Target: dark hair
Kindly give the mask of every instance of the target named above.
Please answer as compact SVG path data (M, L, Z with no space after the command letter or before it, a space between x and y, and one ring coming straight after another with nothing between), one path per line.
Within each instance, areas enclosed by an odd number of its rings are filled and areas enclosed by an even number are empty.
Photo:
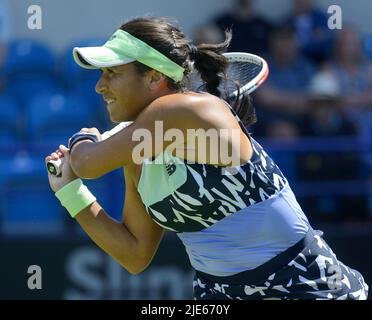
M123 24L120 29L127 32L151 46L185 69L185 80L181 82L177 83L168 77L168 83L170 88L176 90L183 90L186 88L187 76L191 70L192 62L199 73L201 78L204 82L204 86L207 92L222 98L226 100L224 95L218 88L222 80L226 78L226 70L228 63L222 53L226 51L230 43L232 35L231 31L225 31L225 41L218 44L201 44L195 47L185 36L175 23L166 18L140 17L131 20ZM233 101L228 101L246 126L253 124L256 119L254 109L249 95L240 95ZM137 68L140 73L144 73L151 68L138 62L135 62Z

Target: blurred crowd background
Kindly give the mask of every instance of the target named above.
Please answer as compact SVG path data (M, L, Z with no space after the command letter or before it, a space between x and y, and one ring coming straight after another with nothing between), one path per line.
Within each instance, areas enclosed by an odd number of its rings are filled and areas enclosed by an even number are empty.
M224 11L206 16L187 31L196 44L222 41L225 29L232 29L234 35L229 51L242 51L261 55L267 60L270 70L269 79L252 95L259 121L249 129L277 163L288 178L304 211L314 226L336 228L342 226L356 234L371 233L372 211L372 24L363 33L357 25L358 16L343 22L341 30L329 30L327 7L322 6L316 0L291 0L287 11L278 19L270 19L255 10L257 0L232 0ZM58 52L49 42L16 36L11 28L16 24L10 1L0 0L0 235L3 243L41 239L57 241L69 239L84 239L83 233L62 209L49 188L43 158L81 128L94 126L103 131L112 127L102 100L93 90L99 75L99 71L87 71L78 67L72 59L72 47L102 45L107 37L77 37ZM86 182L109 214L120 220L124 196L123 170L117 170L98 180ZM172 292L168 297L183 298L182 294ZM71 292L63 298L80 298ZM279 11L281 0L275 2ZM129 297L122 293L114 297ZM368 4L366 10L372 10L372 5ZM62 23L69 24L68 17ZM142 13L148 13L145 6ZM176 239L169 235L171 242ZM202 0L197 6L203 6Z

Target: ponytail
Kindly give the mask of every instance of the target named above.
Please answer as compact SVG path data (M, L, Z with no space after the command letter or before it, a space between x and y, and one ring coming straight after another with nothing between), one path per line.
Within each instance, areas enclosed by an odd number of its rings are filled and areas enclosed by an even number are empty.
M226 36L225 41L221 43L217 44L201 44L196 47L196 49L190 51L190 57L194 62L194 66L200 74L201 78L205 83L206 90L210 93L219 97L222 95L218 88L222 80L226 78L226 70L228 63L226 58L221 54L226 51L230 43L232 35L230 30L225 33Z
M220 92L219 87L222 81L226 81L233 82L239 90L240 84L233 80L227 78L226 71L228 65L228 61L222 54L227 50L232 38L232 33L230 30L225 32L225 38L224 42L217 44L201 44L197 46L190 44L188 46L190 60L194 61L194 66L200 74L201 79L205 82L205 87L206 91L214 95L223 99L229 103L245 126L249 126L256 122L256 116L251 97L248 95L239 93L235 99L229 99L226 92Z

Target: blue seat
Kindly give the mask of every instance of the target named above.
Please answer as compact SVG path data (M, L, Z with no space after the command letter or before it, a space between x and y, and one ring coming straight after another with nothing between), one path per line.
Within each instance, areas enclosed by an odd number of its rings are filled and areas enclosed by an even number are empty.
M60 85L57 79L54 75L48 74L17 74L7 79L6 82L7 91L10 95L14 96L22 107L26 105L35 95L35 94L48 93L60 91Z
M18 73L54 73L55 69L55 57L53 52L46 44L36 41L27 39L18 39L20 40L15 40L10 43L8 48L3 70L8 77Z
M0 145L1 149L6 148L8 148L8 146L16 145L17 144L19 140L18 137L17 132L11 129L0 127Z
M7 148L3 146L1 146L0 159L0 189L3 184L10 176L11 168L13 161L14 155L13 150L7 150ZM0 191L0 194L2 194L2 191Z
M60 59L60 67L59 73L61 76L61 82L63 82L66 90L80 95L84 97L90 105L92 109L94 108L95 112L98 113L102 112L102 99L95 91L95 86L100 77L101 72L98 70L88 70L81 67L74 61L72 52L74 47L87 47L100 46L104 44L106 40L100 39L87 39L85 40L77 41L71 44L64 52ZM96 118L101 119L100 115L96 114Z
M366 35L363 40L363 44L364 50L367 55L371 60L372 58L372 35Z
M3 71L5 75L5 83L8 92L15 97L20 102L22 106L36 93L48 91L57 90L60 86L55 70L56 59L52 50L45 44L37 41L20 39L10 43L4 63Z
M1 146L9 144L15 144L17 141L19 136L19 132L21 117L19 106L15 99L8 95L0 95L0 144Z
M44 142L50 139L54 140L56 138L67 138L75 132L79 131L82 127L86 127L91 126L90 118L90 112L89 107L84 99L76 95L62 92L48 94L47 93L35 96L30 102L27 107L27 126L30 139L36 142Z
M19 106L16 100L16 99L9 95L3 94L1 95L0 96L0 125L3 126L15 126L13 125L17 122L19 115Z
M10 164L10 168L9 176L1 185L0 205L2 234L7 237L20 236L60 236L65 232L66 215L49 186L46 172L42 159L33 159L24 154L14 158Z

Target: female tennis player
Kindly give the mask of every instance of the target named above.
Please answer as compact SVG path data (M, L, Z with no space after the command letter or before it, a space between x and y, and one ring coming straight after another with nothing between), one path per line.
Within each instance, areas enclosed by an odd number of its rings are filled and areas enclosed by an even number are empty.
M221 84L225 80L225 71L229 61L222 53L227 49L231 36L227 31L224 43L194 46L177 27L164 18L145 18L133 19L122 25L102 47L74 48L75 61L82 67L101 69L102 75L96 86L96 91L102 95L113 122L134 121L131 125L104 140L96 128L84 128L70 139L68 148L62 145L44 160L63 160L62 176L49 175L50 186L62 204L96 244L134 275L142 272L150 263L157 250L165 229L176 232L186 248L191 264L196 269L194 285L194 299L367 299L368 287L361 274L340 262L322 237L322 232L313 230L297 201L285 177L273 161L245 129L254 122L254 113L248 95L242 94L228 104ZM122 223L111 219L79 178L97 178L119 167L124 167L126 186ZM199 130L197 136L210 129L218 133L218 143L190 143L192 130ZM186 85L188 75L194 67L205 83L205 91L188 91ZM186 139L156 139L156 123L162 123L162 133L174 129ZM221 157L222 142L227 143L227 149L237 156L228 163ZM239 134L222 135L223 130ZM142 154L142 160L138 162L138 154Z

